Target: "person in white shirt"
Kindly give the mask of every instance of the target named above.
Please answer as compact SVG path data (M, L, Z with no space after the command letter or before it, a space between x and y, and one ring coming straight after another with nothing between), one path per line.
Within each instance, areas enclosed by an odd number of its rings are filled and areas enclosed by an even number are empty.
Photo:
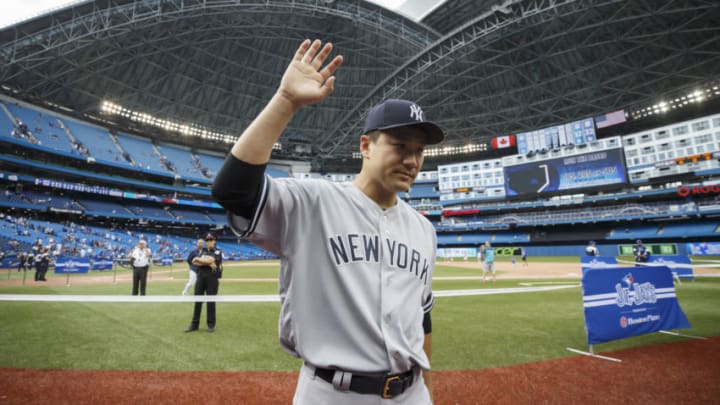
M142 296L146 295L147 274L151 259L151 250L148 248L145 240L140 240L135 248L134 247L130 254L130 258L133 269L133 280L132 295L136 296L139 292Z

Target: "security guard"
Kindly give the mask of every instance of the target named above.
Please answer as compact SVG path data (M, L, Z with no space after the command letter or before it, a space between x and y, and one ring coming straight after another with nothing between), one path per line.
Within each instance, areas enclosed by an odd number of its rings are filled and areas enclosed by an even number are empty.
M207 245L200 254L192 259L192 264L197 267L197 279L195 287L195 295L217 295L219 286L219 280L222 276L222 252L216 248L216 236L212 233L207 233L204 238ZM190 325L184 332L192 332L198 330L202 308L202 301L195 303L192 320ZM207 320L208 332L212 333L215 329L216 319L216 306L215 302L207 302Z

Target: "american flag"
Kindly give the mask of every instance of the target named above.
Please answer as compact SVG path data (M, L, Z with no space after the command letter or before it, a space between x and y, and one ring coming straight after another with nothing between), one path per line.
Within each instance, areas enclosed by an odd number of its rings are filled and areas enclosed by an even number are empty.
M625 110L619 110L613 112L595 117L595 124L598 129L607 127L615 125L626 122Z

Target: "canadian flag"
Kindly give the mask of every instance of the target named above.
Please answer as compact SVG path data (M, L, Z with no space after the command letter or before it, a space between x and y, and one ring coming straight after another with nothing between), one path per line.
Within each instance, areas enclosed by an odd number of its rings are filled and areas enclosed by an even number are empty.
M491 140L491 144L493 149L497 149L508 148L516 145L516 139L515 135L512 134L504 136L496 137Z

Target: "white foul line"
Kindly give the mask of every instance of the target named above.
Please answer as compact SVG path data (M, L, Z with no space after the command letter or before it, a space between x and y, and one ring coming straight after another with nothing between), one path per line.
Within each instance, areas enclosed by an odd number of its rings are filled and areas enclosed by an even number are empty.
M207 296L133 296L111 295L49 295L27 294L0 294L0 301L29 301L52 302L134 302L138 303L145 302L165 303L174 302L280 302L279 295L249 295ZM434 291L435 297L449 297L486 295L529 292L547 291L578 287L580 285L567 285L536 287L502 288L492 289L450 290Z

